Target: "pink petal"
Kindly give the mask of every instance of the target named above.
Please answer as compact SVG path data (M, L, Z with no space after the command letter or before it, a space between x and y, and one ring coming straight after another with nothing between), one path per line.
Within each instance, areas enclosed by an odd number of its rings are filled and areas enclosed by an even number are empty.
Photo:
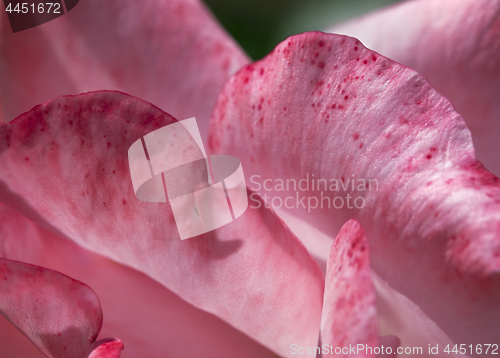
M66 15L38 27L13 34L5 20L0 37L0 79L2 84L0 100L5 121L9 121L37 105L57 96L100 90L117 90L135 95L156 105L180 119L197 117L203 135L207 130L209 116L217 95L228 76L248 62L248 58L220 27L203 4L196 0L129 1L113 0L83 0Z
M145 134L173 122L173 118L143 101L116 92L99 92L79 96L54 99L0 128L0 200L40 224L73 240L89 249L144 272L195 306L216 315L266 346L283 355L288 355L291 342L304 343L317 342L323 293L323 277L317 265L297 239L271 210L265 208L248 210L234 222L216 231L180 242L169 204L141 202L135 198L129 171L127 153L131 144Z
M334 347L344 348L361 345L365 348L355 354L349 353L336 355L350 357L373 357L373 349L378 346L377 312L375 291L371 281L369 253L367 239L363 229L356 220L350 220L342 227L331 248L329 261L327 267L324 302L321 326L321 343L328 347L332 346L331 354L335 353Z
M118 339L114 339L116 340L112 340L104 342L94 349L88 357L89 358L120 358L120 353L122 349L123 351L124 346L122 341Z
M332 27L330 31L355 37L361 40L367 47L416 70L428 79L438 91L446 96L465 120L472 133L477 156L493 174L500 176L500 105L498 98L500 91L500 3L495 0L442 0L440 1L407 1L403 3L338 26Z
M379 345L390 346L395 354L397 348L408 349L416 354L419 347L438 344L442 347L453 343L439 327L413 302L393 289L388 284L372 271L372 278L377 297L377 314L380 338ZM301 240L316 260L319 266L326 272L326 264L328 260L333 239L306 222L284 210L277 211L285 222ZM384 349L384 356L389 356L386 351Z
M0 357L7 358L19 356L19 357L40 358L47 358L44 354L34 346L30 340L16 329L14 325L13 325L2 316L0 316L0 344L2 344L2 348Z
M260 357L275 357L272 353L243 334L214 316L200 310L187 303L155 281L133 269L124 266L82 248L74 243L38 226L0 203L0 256L45 266L71 276L91 286L99 296L104 315L100 337L119 336L126 346L124 355L131 357L163 358L178 355L181 351L184 357L199 357L208 352L220 358L239 357L249 358ZM18 356L35 357L31 354L22 354L24 349L33 345L20 342L24 337L19 333L17 337L11 333L9 337L0 333L0 345L4 353L8 347L13 352L7 357ZM1 332L8 331L8 327L0 325Z
M492 323L500 320L500 278L497 273L500 269L500 182L475 160L470 134L464 122L447 100L436 92L428 82L414 71L364 48L357 40L342 36L315 32L294 36L281 43L268 57L238 72L226 85L218 100L212 119L210 145L212 151L240 157L250 183L253 175L260 175L260 185L265 180L305 180L307 176L346 183L347 179L378 180L372 191L349 187L336 191L322 189L331 202L309 212L304 209L293 211L330 235L335 234L345 221L354 218L362 224L370 240L372 267L391 287L411 300L456 342L471 344L500 337L500 327ZM272 197L302 195L306 201L311 198L321 201L321 191L294 191L293 187L287 191L260 191ZM331 204L335 196L362 197L361 207L335 209Z
M356 220L349 220L343 226L331 247L327 266L324 301L321 328L321 350L324 357L328 355L362 357L394 357L401 342L398 336L389 335L382 337L378 336L379 324L376 292L373 284L367 238L361 225Z
M333 238L308 223L297 216L291 215L289 210L280 209L275 212L282 218L285 223L300 240L314 259L324 274L326 273L326 267L329 256L330 249Z
M377 354L377 357L394 357L398 355L397 352L398 347L400 347L401 343L400 339L396 336L390 335L386 335L388 336L379 337L379 346L382 350L385 353L381 353ZM386 353L389 352L391 353Z
M55 271L11 260L0 258L0 312L5 317L33 342L36 347L49 357L85 357L90 344L94 341L98 334L102 323L102 314L99 300L95 294L89 287L82 283Z

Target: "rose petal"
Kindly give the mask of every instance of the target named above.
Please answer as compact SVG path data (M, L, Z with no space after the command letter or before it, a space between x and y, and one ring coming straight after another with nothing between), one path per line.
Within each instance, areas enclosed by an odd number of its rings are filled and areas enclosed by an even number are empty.
M330 249L333 238L311 225L299 217L290 214L290 211L281 209L276 211L280 217L304 245L316 262L324 274L326 274L326 267L329 256Z
M96 347L87 358L120 358L120 353L122 349L123 351L124 346L122 341L118 339L114 339L112 340L106 341Z
M500 160L498 154L500 150L500 102L497 97L500 92L500 3L495 0L464 0L459 2L451 0L439 1L408 1L346 23L332 27L329 31L355 37L361 40L367 47L403 64L413 68L423 75L435 86L438 91L446 96L465 120L472 133L477 156L492 173L500 177Z
M2 344L2 358L7 358L19 356L19 357L42 358L48 357L35 347L29 339L20 332L6 319L0 315L0 344Z
M94 341L100 330L102 322L102 314L99 300L95 294L89 287L82 283L55 271L11 260L0 258L0 313L5 317L33 342L36 347L49 357L85 357L90 344Z
M194 117L198 119L202 135L206 134L209 116L217 95L228 76L248 62L248 58L219 26L203 4L196 0L143 1L139 2L132 1L110 0L104 2L97 0L82 1L73 10L61 17L38 27L13 34L5 20L0 37L0 80L2 84L0 99L5 120L9 121L37 105L57 96L100 90L117 90L137 96L151 102L180 119Z
M445 347L453 343L448 336L413 302L393 289L372 270L371 277L377 296L377 317L379 328L379 334L384 336L379 340L379 345L390 346L395 354L398 346L404 349L408 347L413 354L422 354L423 348L429 345ZM279 214L289 226L315 258L319 266L326 272L326 264L329 258L333 239L329 237L310 224L295 216L290 215L289 211L279 210ZM450 353L448 357L454 354Z
M381 349L384 353L381 353L377 354L377 358L380 357L395 357L397 354L397 350L399 346L400 348L401 343L400 339L396 336L392 335L386 335L388 336L379 337L379 345Z
M339 356L382 357L394 357L402 341L396 336L392 335L378 337L378 313L376 291L372 281L368 243L364 230L358 222L352 219L344 224L331 247L327 266L324 301L321 328L321 347L323 355L334 354Z
M348 353L341 356L354 357L373 357L373 349L378 346L377 312L375 291L371 281L370 264L367 238L360 224L354 220L350 220L343 226L331 247L326 276L324 301L321 326L321 343L326 345L341 348L360 345L365 347L361 353L354 354Z
M212 151L240 157L250 182L253 175L260 175L260 181L293 181L289 190L267 192L263 187L260 193L295 197L299 194L307 200L311 197L324 204L322 209L294 211L329 234L334 234L347 219L354 218L362 224L370 240L372 267L392 287L415 303L456 342L471 344L499 337L500 329L492 323L500 320L500 279L497 273L500 268L500 182L475 160L470 134L463 121L447 100L436 92L428 82L414 71L364 48L357 40L342 36L315 32L294 36L284 41L266 58L242 70L229 80L219 98L212 119L210 146ZM293 183L311 177L349 183L345 190L293 190ZM351 196L351 210L346 205L337 210L331 204L335 196L347 197ZM378 180L371 191L366 185L358 189L359 180ZM352 202L358 196L361 209L356 209ZM356 178L356 188L350 187ZM331 200L323 202L322 195Z
M131 144L145 134L174 121L171 117L145 102L119 93L103 92L56 99L41 106L0 128L0 200L38 223L76 241L87 248L146 273L192 304L216 315L276 352L288 356L290 342L305 343L317 341L323 293L323 276L317 265L297 239L271 210L264 208L260 198L253 197L254 202L260 203L261 209L249 209L239 218L225 227L198 237L180 241L169 204L142 202L135 198L129 171L127 153Z
M185 357L199 357L208 351L219 357L275 357L272 353L232 327L213 316L196 308L182 300L178 296L143 274L86 250L72 242L38 226L4 205L0 204L0 256L44 266L76 278L92 287L100 299L104 315L100 337L118 336L126 343L126 356L138 357L161 358L178 355L181 351ZM7 356L34 356L29 354L22 354L25 347L19 341L24 337L20 337L0 335L0 345L5 353L7 346L14 352ZM6 331L7 327L0 325Z

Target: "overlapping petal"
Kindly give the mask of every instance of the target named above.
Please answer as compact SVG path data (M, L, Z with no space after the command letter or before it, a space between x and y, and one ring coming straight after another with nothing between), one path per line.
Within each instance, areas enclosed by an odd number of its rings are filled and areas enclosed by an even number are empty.
M362 226L356 221L351 219L344 224L331 247L328 262L325 284L325 292L321 327L320 350L323 356L333 355L345 357L393 357L397 355L397 350L401 343L399 337L393 335L379 336L379 315L384 312L379 312L377 302L381 298L372 281L368 240ZM411 323L415 324L416 320Z
M366 49L355 39L311 32L287 39L269 57L240 71L222 91L213 116L211 151L236 155L242 160L245 174L298 181L308 175L329 179L376 179L378 190L359 193L366 205L361 209L324 209L298 214L332 236L346 220L354 217L364 225L369 233L375 271L398 293L398 308L427 320L418 327L438 327L427 335L468 344L499 340L500 332L494 323L500 319L500 183L475 160L469 131L449 103L415 72ZM134 196L127 165L127 147L145 134L176 120L144 102L120 93L104 92L56 99L36 108L0 129L0 200L45 228L19 220L38 238L31 243L41 252L56 252L42 259L34 250L23 251L14 240L3 241L5 252L79 271L83 278L84 264L70 264L61 252L75 253L81 250L61 236L147 274L192 304L225 320L280 355L290 356L289 345L314 346L317 342L323 285L321 272L302 245L255 193L251 201L260 205L232 223L214 232L180 242L169 204L138 202ZM1 104L5 121L56 95L106 88L121 90L145 98L180 119L196 115L205 134L207 116L226 77L248 61L196 1L150 1L124 6L120 1L99 2L89 0L67 15L15 38L2 31L0 42L2 93ZM473 25L464 42L450 48L458 39L458 21L440 12L455 7L451 1L409 3L386 13L410 19L414 7L427 9L450 30L442 38L435 35L443 29L418 15L400 37L402 43L420 43L399 57L400 47L389 45L381 52L418 70L452 101L472 129L479 158L493 171L500 167L490 148L500 140L494 93L498 92L498 2L485 1L470 2L457 19L468 19ZM375 342L373 292L368 282L366 261L351 283L364 292L369 304L360 311L327 311L354 292L332 276L331 267L338 267L346 258L341 251L333 252L327 279L326 305L323 314L342 326L362 310L367 328L344 339ZM154 307L173 315L162 304L192 313L189 306L143 275L91 253L74 255L99 270L116 273L107 280L90 275L109 303L117 300L109 288L117 280L133 280L118 290L123 295L131 287L140 292L159 292ZM221 357L234 355L240 342L249 345L248 355L268 356L272 353L233 332L233 344L225 350L213 342L225 341L220 335L199 335ZM147 340L125 331L121 338L130 338L133 354L144 355L166 331L153 331ZM97 357L119 356L121 341L106 342L92 353ZM117 323L120 310L142 300L135 296L110 309ZM337 338L330 319L322 323L324 337ZM420 54L426 38L438 60ZM190 322L178 326L186 331L193 322L207 322L197 310ZM171 350L195 356L205 352L181 349L185 339ZM378 15L360 24L369 31L379 24ZM318 191L302 194L324 202ZM111 335L125 325L108 325ZM342 194L355 194L359 189L346 187ZM164 356L167 352L158 349L148 356ZM362 235L351 221L347 227ZM344 244L361 241L349 236ZM151 320L155 312L143 309ZM92 15L93 24L84 22Z
M415 69L429 80L439 92L446 96L465 120L472 134L478 159L482 161L486 168L496 175L500 176L500 162L498 154L500 150L500 102L498 98L500 91L500 3L495 0L464 0L460 1L448 0L434 1L428 0L408 1L343 24L332 27L329 31L355 37L362 41L364 45L392 59Z
M209 352L220 357L266 357L274 355L249 338L213 316L197 309L185 302L176 295L145 275L82 248L72 242L36 225L8 207L0 204L0 254L4 257L50 268L74 277L92 287L100 299L104 316L100 337L120 337L125 344L126 356L137 357L147 356L160 358L182 352L187 357L197 357ZM27 345L18 344L19 337L0 335L6 339L0 342L4 353L7 347L13 346L13 353ZM6 332L8 327L1 326Z
M500 281L500 187L498 179L484 169L475 159L470 133L463 120L446 100L421 76L414 71L366 49L356 39L325 33L307 33L286 39L265 59L243 69L228 82L220 96L212 118L210 150L240 156L248 176L257 175L272 180L305 180L307 176L346 183L351 179L349 186L336 192L327 189L323 194L331 199L337 194L361 197L360 209L345 207L337 209L323 201L323 208L301 215L330 234L335 233L346 220L355 217L363 226L369 236L373 269L394 289L414 302L454 341L468 344L485 340L498 339L500 332L493 323L500 318L498 306ZM357 180L377 180L378 187L369 190L366 185L359 189ZM300 192L301 196L322 200L320 190Z
M0 57L1 107L5 121L9 121L37 105L60 95L69 95L98 90L119 90L141 98L153 103L179 119L197 117L202 134L206 133L208 119L216 97L227 77L248 62L248 58L220 27L199 0L151 0L135 2L87 0L80 1L76 7L63 16L43 25L17 33L12 34L7 21L3 21L0 36Z
M305 344L317 341L321 312L323 289L322 273L306 250L270 209L250 209L234 222L213 232L184 241L180 241L169 204L141 202L135 198L129 173L127 152L130 145L145 134L176 120L144 101L116 92L99 92L59 98L38 107L9 124L0 127L0 201L16 209L37 223L77 242L87 248L144 272L195 306L215 314L279 354L288 355L290 342Z
M104 342L93 350L89 356L89 358L120 358L120 352L124 346L121 340L115 339L117 340L112 340Z
M337 353L338 356L351 357L374 357L373 349L378 346L378 336L376 298L375 291L371 281L368 240L361 226L354 220L350 220L343 226L332 245L326 272L325 293L321 327L321 343L333 348L327 348L329 354ZM351 354L347 350L340 354L334 348L346 348L354 346L358 348L358 344L365 347L359 354Z
M0 356L2 358L7 358L19 356L21 357L40 358L46 358L46 355L36 348L30 340L16 329L14 325L13 325L2 316L0 318L0 330L2 349Z
M0 258L0 313L33 342L36 347L49 357L86 357L89 347L95 340L100 330L102 322L102 313L99 301L94 292L86 285L58 272L16 261Z

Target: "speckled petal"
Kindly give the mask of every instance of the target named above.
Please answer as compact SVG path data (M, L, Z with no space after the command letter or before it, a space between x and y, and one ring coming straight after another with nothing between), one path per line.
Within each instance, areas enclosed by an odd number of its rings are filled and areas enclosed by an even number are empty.
M356 37L367 47L416 70L424 76L435 86L437 90L448 98L456 109L463 117L472 133L477 156L487 169L500 177L500 104L498 98L500 91L500 3L496 0L442 0L438 1L424 0L422 1L408 1L331 28L329 31Z
M39 104L61 95L70 95L99 90L115 90L122 91L149 101L180 120L193 117L197 117L202 135L206 135L210 113L217 95L226 79L249 60L246 56L220 26L202 3L197 0L149 0L137 1L107 0L86 0L80 2L67 14L40 26L13 34L7 21L3 21L0 36L0 99L4 120L10 121Z
M120 358L121 352L124 348L123 342L118 339L114 339L110 340L106 340L100 344L89 354L88 358Z
M0 128L0 201L16 209L37 223L78 243L88 249L144 272L193 305L214 314L280 355L289 355L290 342L314 344L318 337L323 291L323 275L308 252L271 209L266 209L258 196L251 197L260 205L260 209L249 209L232 223L207 234L181 241L175 223L169 203L152 203L140 201L135 197L128 166L128 150L130 145L147 133L174 122L173 118L146 102L117 92L98 92L77 96L61 97L38 107Z
M99 301L94 292L86 285L60 273L45 268L7 259L0 258L0 313L33 342L36 347L49 357L53 358L60 357L85 357L90 345L94 342L100 330L102 323L102 313Z
M354 220L350 220L343 226L331 247L329 260L327 266L324 301L321 328L321 343L330 346L343 348L360 345L366 347L361 351L351 355L351 353L338 355L344 357L376 357L372 350L378 346L378 336L376 298L375 291L371 279L368 240L360 224Z
M236 356L244 358L264 357L269 358L276 356L256 342L214 316L195 308L155 281L134 269L121 265L102 256L84 249L75 243L38 226L10 208L0 204L0 256L15 260L46 267L68 275L90 286L99 297L103 312L103 323L98 342L94 342L92 346L96 346L102 343L102 337L119 337L126 344L125 356L136 357L163 358L178 355L180 351L187 358L199 357L209 352L221 358L231 358ZM6 357L37 357L32 344L7 322L0 322L0 345Z
M309 190L286 188L272 191L260 190L262 195L292 197L288 202L291 211L331 236L335 236L345 221L354 218L362 224L370 241L372 267L391 287L411 300L454 341L470 344L499 338L500 328L492 322L499 321L500 276L500 180L484 169L475 157L470 132L449 101L437 92L426 79L413 70L367 49L356 39L338 35L313 32L294 36L279 44L272 53L262 60L241 70L227 82L219 97L211 121L210 151L240 157L248 179L263 184L264 180L291 182L309 181ZM323 208L298 207L296 196L304 198L305 203L322 203ZM318 179L327 180L329 188L318 190ZM334 180L339 187L331 189ZM312 190L312 177L317 189Z

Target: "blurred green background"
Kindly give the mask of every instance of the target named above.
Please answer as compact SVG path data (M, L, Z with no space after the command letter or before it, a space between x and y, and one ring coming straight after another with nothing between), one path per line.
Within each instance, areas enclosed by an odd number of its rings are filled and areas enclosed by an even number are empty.
M250 56L254 60L260 59L268 53L280 42L289 36L300 32L316 30L323 30L329 26L361 15L382 7L401 1L402 0L204 0L205 2L225 28L239 43Z

